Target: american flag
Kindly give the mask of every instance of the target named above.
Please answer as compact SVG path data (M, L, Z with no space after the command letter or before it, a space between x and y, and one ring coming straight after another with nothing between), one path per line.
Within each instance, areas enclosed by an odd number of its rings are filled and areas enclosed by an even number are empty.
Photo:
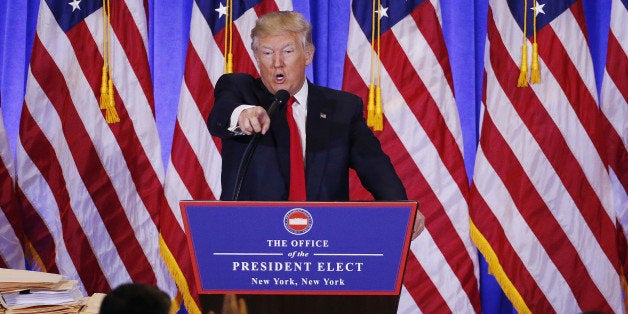
M476 160L470 200L473 238L490 265L489 269L519 312L550 313L575 313L593 310L604 312L624 312L611 184L604 157L604 131L598 106L591 56L588 47L582 1L578 0L542 1L513 1L491 0L489 4L487 40L485 52L485 79L480 139ZM538 58L540 82L517 88L522 60L530 67L535 59L528 49L528 59L522 58L523 44L531 48L535 41L538 45ZM536 22L532 19L537 11Z
M110 19L111 29L108 43L104 43L105 30L102 1L60 0L40 1L36 34L33 45L17 146L18 185L23 194L22 206L25 214L25 229L37 255L33 261L41 270L58 273L78 281L84 293L107 292L122 283L139 282L156 285L174 297L177 289L159 253L159 208L165 201L163 186L163 166L154 114L153 93L147 54L147 8L144 0L110 1ZM109 65L119 122L108 124L100 104L104 46L110 54Z
M628 236L628 69L628 34L623 23L628 20L628 1L613 0L611 10L610 29L608 38L607 63L603 79L600 101L601 107L604 114L604 120L609 130L606 137L608 146L609 169L613 183L617 216L621 223L624 232Z
M464 166L461 128L453 91L452 75L441 26L440 1L392 1L381 1L381 7L377 10L381 15L380 59L381 63L381 88L384 118L383 130L376 133L385 151L390 157L407 190L409 199L419 200L419 210L426 216L426 229L412 244L406 267L404 282L398 310L403 313L432 312L454 312L463 313L480 312L477 254L469 234L469 217L467 201L468 182ZM354 0L351 6L348 47L345 64L343 89L362 96L366 105L371 77L371 59L372 1ZM351 191L351 199L365 199L369 197L353 175Z
M4 268L25 269L24 251L20 239L23 237L21 216L14 185L14 169L12 153L10 149L9 143L2 116L0 111L0 268Z
M169 205L162 212L161 233L166 246L166 261L170 269L174 271L180 290L192 297L197 293L179 205L179 200L210 200L219 199L221 192L220 175L221 171L220 140L212 137L209 133L206 122L214 101L213 88L219 77L224 73L225 47L225 23L228 6L225 1L205 0L195 0L192 7L188 48L170 159L167 169L165 184L165 189ZM292 9L291 0L271 0L241 1L235 0L232 6L232 37L233 71L258 74L250 46L250 32L259 16L267 12Z

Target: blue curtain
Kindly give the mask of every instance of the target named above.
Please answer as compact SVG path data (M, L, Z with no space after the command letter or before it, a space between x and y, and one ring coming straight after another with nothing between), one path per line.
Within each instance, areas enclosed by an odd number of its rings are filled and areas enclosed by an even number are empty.
M443 30L452 67L456 98L463 130L466 170L471 179L477 142L478 124L478 115L481 99L485 34L488 0L465 1L453 0L441 0ZM188 40L192 1L149 0L150 31L149 38L149 53L153 76L155 95L156 116L163 148L162 156L166 165L169 157ZM0 89L2 113L12 149L15 150L15 146L31 47L35 30L39 0L21 1L0 1ZM301 12L310 19L314 27L315 61L308 71L308 78L318 84L339 89L342 83L345 50L347 38L350 0L293 0L294 9ZM604 69L611 0L584 0L590 47L599 86ZM486 264L482 259L480 283L484 313L510 313L514 311L493 278L487 274Z

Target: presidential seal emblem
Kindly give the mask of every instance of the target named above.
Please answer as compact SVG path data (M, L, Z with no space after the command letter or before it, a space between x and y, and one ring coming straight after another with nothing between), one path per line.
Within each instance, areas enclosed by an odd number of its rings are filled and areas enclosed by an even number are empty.
M306 233L312 228L313 220L311 214L306 210L302 208L294 208L287 212L284 216L284 226L287 231L295 235L301 235Z

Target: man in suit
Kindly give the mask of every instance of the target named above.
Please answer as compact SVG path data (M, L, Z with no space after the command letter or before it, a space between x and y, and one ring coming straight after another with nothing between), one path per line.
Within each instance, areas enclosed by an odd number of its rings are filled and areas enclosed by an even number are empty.
M222 200L275 201L279 200L344 201L349 200L349 168L355 170L363 186L378 200L407 200L405 189L388 157L383 151L379 141L365 123L362 100L355 95L315 85L306 80L305 69L312 62L314 51L311 34L311 25L298 12L274 12L265 15L258 20L251 33L253 52L260 71L260 79L246 74L226 74L221 77L215 86L215 103L208 120L208 127L212 135L222 138ZM246 296L247 301L261 313L291 313L297 311L301 313L320 313L322 309L336 313L370 313L395 312L397 298L351 297L332 297L296 296L283 298ZM300 185L293 175L295 155L291 155L291 139L298 137L290 134L290 118L295 120L299 135L298 152L303 161L300 171L305 175L303 191L293 191ZM254 133L259 140L240 188L236 188L241 160ZM269 114L268 110L279 90L286 90L294 100L280 106ZM417 213L413 239L421 232L424 224L422 215ZM328 306L329 302L335 303L335 312Z
M367 126L363 114L363 105L360 98L352 94L314 85L306 80L305 69L313 60L314 46L311 40L311 25L297 12L276 12L263 16L252 31L252 47L260 72L260 79L246 74L233 74L223 75L216 84L215 93L216 100L208 122L209 131L222 139L222 200L231 200L241 159L253 133L263 134L252 158L239 194L239 200L288 200L290 183L290 133L285 114L287 106L280 106L270 118L267 110L279 90L285 90L297 100L292 106L304 151L306 187L306 201L340 201L349 200L349 167L355 170L365 188L378 200L407 200L405 190L388 157L382 150L378 140Z

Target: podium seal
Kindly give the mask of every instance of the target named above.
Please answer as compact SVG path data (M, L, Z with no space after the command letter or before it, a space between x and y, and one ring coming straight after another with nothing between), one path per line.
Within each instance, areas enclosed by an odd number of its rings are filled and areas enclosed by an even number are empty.
M290 233L296 235L302 235L308 232L312 227L313 223L313 219L311 214L306 210L302 208L293 208L284 215L283 223L286 230Z

